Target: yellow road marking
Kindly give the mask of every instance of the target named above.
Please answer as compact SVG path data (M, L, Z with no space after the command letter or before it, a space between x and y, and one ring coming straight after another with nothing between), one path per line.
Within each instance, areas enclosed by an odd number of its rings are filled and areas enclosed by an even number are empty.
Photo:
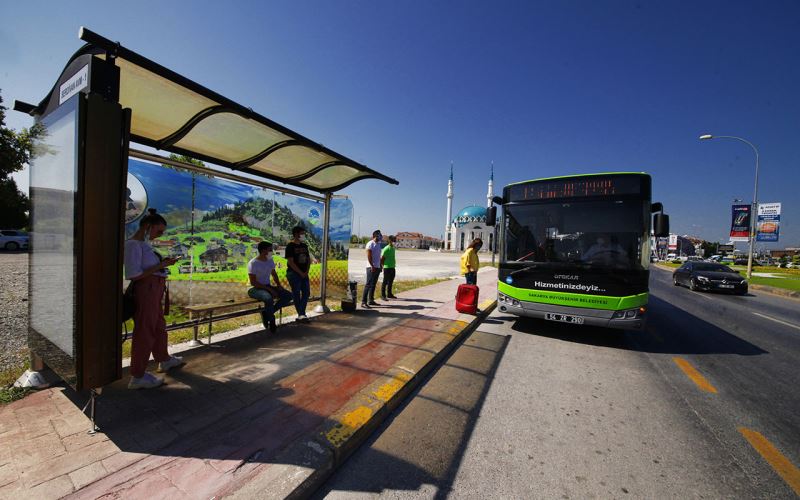
M790 487L794 490L795 494L800 495L800 470L760 433L740 426L738 430L747 440L772 467Z
M704 377L686 360L678 357L674 357L673 360L684 373L702 390L712 393L717 393L717 389Z
M388 402L411 378L411 375L406 373L397 373L390 382L382 385L373 393L375 397L384 402Z
M331 430L326 433L326 437L330 443L338 448L343 444L361 427L371 418L373 411L369 408L365 406L360 406L346 415Z

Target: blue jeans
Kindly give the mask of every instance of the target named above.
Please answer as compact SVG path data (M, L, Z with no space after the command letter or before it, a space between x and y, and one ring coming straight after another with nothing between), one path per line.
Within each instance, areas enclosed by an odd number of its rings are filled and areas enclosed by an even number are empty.
M279 297L273 305L273 295L265 289L250 288L248 291L248 296L254 299L264 302L264 309L262 312L262 321L265 327L268 328L270 321L274 321L274 314L275 308L281 308L289 304L292 299L291 293L283 289L277 289Z
M467 272L469 273L465 273L466 283L466 284L471 285L476 285L477 283L477 272Z
M297 313L300 317L306 315L306 308L310 294L310 283L308 277L302 277L290 269L286 272L286 276L292 290L292 295Z
M375 290L379 277L381 273L381 269L377 267L375 272L373 272L371 266L366 269L366 281L364 289L362 296L362 303L374 302L374 298Z

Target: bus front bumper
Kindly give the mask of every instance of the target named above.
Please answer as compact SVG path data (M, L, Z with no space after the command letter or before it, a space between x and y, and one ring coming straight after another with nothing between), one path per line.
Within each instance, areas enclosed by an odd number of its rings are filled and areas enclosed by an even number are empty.
M642 330L646 323L646 314L637 310L632 317L624 317L626 313L630 316L634 310L625 311L603 310L587 308L561 306L548 304L515 300L503 294L498 294L497 308L501 312L538 319L546 319L547 313L581 317L584 325L629 330Z

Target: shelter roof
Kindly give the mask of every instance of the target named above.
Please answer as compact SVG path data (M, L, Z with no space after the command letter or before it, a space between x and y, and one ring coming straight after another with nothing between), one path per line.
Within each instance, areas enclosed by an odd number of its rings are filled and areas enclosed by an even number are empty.
M396 185L398 181L331 150L297 133L126 48L82 27L79 37L87 42L70 60L67 66L80 56L90 54L102 59L113 59L120 71L119 100L121 106L132 109L131 140L154 148L188 156L250 174L318 192L333 192L359 180L374 178ZM54 92L35 108L40 112L46 108Z

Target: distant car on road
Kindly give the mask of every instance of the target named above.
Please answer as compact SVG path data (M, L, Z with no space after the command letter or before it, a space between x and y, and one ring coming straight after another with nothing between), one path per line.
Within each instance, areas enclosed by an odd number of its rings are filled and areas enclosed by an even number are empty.
M748 283L739 273L722 264L703 262L690 262L685 263L673 272L673 282L675 286L687 286L694 291L727 291L745 296L748 292Z
M6 250L15 251L21 249L28 249L29 245L29 235L23 231L13 230L0 230L0 247Z

